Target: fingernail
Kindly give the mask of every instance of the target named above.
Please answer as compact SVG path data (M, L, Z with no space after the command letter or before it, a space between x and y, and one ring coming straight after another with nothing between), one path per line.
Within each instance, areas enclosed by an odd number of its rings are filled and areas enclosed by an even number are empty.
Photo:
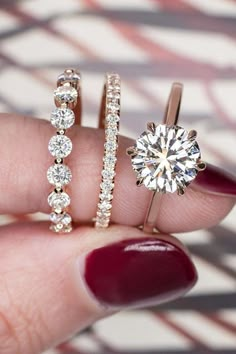
M187 292L195 283L197 279L197 275L196 270L192 262L185 252L176 246L163 240L149 237L150 238L132 239L126 240L103 247L94 250L86 256L85 261L83 274L88 290L96 300L102 304L115 308L140 307L159 304L176 298Z
M193 184L196 188L201 189L206 192L221 195L232 196L236 197L236 178L233 176L224 171L224 170L209 164L207 164L207 166L205 170L199 173L196 179Z

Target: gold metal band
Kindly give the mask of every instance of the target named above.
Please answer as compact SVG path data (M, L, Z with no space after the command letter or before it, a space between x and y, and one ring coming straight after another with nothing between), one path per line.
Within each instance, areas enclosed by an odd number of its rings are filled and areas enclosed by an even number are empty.
M105 138L103 162L102 179L100 186L99 203L98 201L95 223L95 228L105 228L109 226L112 206L115 172L116 163L117 159L118 139L120 115L120 92L121 88L120 83L120 78L118 74L112 73L106 75L106 78L103 92L101 104L99 120L99 128L105 129Z

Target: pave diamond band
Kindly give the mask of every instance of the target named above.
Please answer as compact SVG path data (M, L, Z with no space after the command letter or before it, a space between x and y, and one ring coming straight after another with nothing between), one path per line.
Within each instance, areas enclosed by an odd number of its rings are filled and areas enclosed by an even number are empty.
M152 122L147 124L147 131L143 132L132 147L126 150L129 156L130 154L132 166L137 175L137 186L143 185L150 190L154 192L151 197L143 228L144 232L153 233L155 229L157 214L160 209L161 198L161 194L178 192L179 195L183 195L187 186L194 180L198 173L206 167L204 162L201 161L201 154L199 146L195 139L197 134L196 130L186 131L183 127L177 126L182 94L182 85L178 83L174 83L172 87L167 105L163 124L158 125Z
M72 219L67 210L70 204L70 197L65 191L65 186L71 182L72 176L70 168L66 165L64 163L63 159L68 156L72 151L72 141L65 134L67 129L73 126L75 122L75 115L77 118L77 123L79 123L81 111L80 92L80 73L71 69L67 69L58 77L57 84L57 88L54 92L54 97L56 108L52 111L50 120L52 125L57 129L56 134L49 140L48 149L50 153L55 159L54 164L48 168L47 175L48 182L54 186L54 190L48 195L48 203L52 210L50 214L50 218L51 224L50 229L55 232L65 233L72 231Z
M106 75L106 79L102 99L99 122L99 128L105 129L105 142L104 147L103 168L101 173L102 179L100 186L99 203L98 201L95 223L95 228L105 228L109 226L112 206L115 172L117 157L119 125L120 117L120 92L121 88L120 83L120 78L118 74L112 73Z

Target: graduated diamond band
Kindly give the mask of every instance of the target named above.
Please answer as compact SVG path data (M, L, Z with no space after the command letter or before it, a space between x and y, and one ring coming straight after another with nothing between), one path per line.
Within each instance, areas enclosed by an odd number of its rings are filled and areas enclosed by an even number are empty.
M57 88L54 92L54 97L56 108L52 111L50 120L52 125L56 128L56 134L49 140L48 149L50 153L55 159L54 164L50 166L47 172L47 178L49 183L54 186L54 190L48 195L48 203L52 210L50 216L51 225L50 228L52 231L62 233L72 231L72 218L68 211L68 208L70 204L70 198L65 189L67 185L71 182L72 174L70 168L64 163L64 159L72 153L72 141L65 134L67 129L71 128L75 122L75 110L80 113L82 108L77 109L80 105L80 73L71 69L67 69L58 77L57 84ZM77 119L80 120L80 114L77 115Z
M99 199L95 221L95 228L105 228L109 226L111 214L113 194L115 179L115 170L117 158L118 140L120 113L120 92L121 88L120 83L120 78L118 74L113 73L105 75L106 77L100 112L99 123L99 128L105 129L105 138L103 162L103 168L101 174L102 179L101 179Z

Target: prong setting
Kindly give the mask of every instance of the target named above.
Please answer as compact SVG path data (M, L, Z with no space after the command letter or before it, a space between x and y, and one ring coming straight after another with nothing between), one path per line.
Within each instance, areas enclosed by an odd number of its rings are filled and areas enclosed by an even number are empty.
M188 134L188 139L191 140L195 140L197 136L197 131L195 130L190 130Z
M198 171L202 171L206 169L206 163L203 161L199 161L197 165L197 167Z
M51 223L50 230L59 233L69 233L72 229L72 219L67 210L70 204L70 197L65 191L65 186L71 182L72 174L68 166L64 164L64 158L68 156L72 151L72 142L65 134L67 129L74 125L75 120L75 116L72 110L76 106L80 90L79 84L80 78L79 73L71 69L67 69L58 77L57 88L54 92L54 99L56 107L51 114L51 123L57 130L55 135L50 139L48 146L49 151L54 158L54 165L50 166L47 172L47 176L48 182L54 186L54 190L48 195L48 203L52 209L50 216Z
M147 130L154 134L156 129L156 126L154 122L148 122L147 125Z
M205 168L205 163L200 160L201 156L200 149L195 139L197 134L195 130L188 131L181 127L176 125L171 125L148 123L148 130L142 133L134 145L127 149L127 154L131 157L132 166L137 175L137 186L143 185L150 190L162 193L172 193L176 192L180 195L183 195L187 186L194 180L198 172Z
M135 147L132 146L132 147L127 148L126 150L126 154L130 156L130 155L134 155L135 151Z

